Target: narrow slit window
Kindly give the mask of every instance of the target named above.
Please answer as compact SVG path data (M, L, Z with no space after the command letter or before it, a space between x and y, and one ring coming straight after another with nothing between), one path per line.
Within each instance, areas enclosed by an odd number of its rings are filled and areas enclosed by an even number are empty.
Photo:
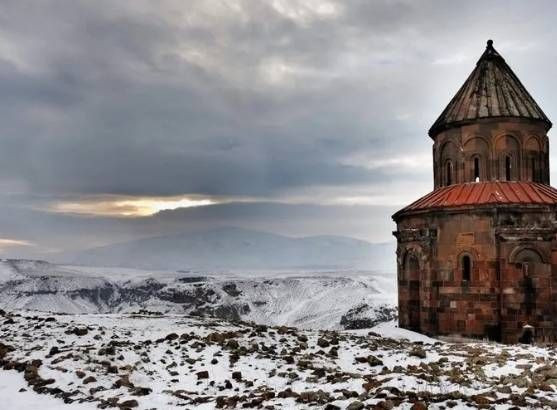
M462 280L465 281L470 281L471 275L471 260L469 256L465 254L462 258Z
M522 270L524 278L529 276L529 266L528 262L523 262L522 265Z
M534 182L538 182L538 179L536 166L536 162L535 158L531 158L531 163L532 181Z
M452 164L449 160L446 165L446 185L452 185Z
M478 157L475 157L474 160L474 180L475 182L479 182L480 180L480 162Z
M511 179L511 158L510 156L506 156L505 159L505 179L508 181L512 180Z

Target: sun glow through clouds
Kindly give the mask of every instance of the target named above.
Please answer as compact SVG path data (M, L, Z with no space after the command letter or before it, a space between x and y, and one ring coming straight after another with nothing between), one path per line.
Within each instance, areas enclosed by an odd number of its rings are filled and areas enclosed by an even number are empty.
M35 245L31 242L23 240L18 240L6 238L0 238L0 250L7 248L25 246L33 246Z
M117 216L136 217L149 216L165 210L213 205L219 203L217 200L208 198L192 196L175 196L171 197L114 197L88 198L80 200L59 202L52 205L50 209L56 212L100 216Z

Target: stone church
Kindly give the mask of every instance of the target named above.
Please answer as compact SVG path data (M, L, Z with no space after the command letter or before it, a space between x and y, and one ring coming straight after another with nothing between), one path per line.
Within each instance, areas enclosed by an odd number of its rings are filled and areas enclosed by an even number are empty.
M549 185L549 154L547 132L553 125L490 41L471 74L429 130L429 135L433 141L433 168L434 190L393 215L396 224L399 310L399 323L401 327L432 335L446 335L490 339L508 343L557 340L557 190Z

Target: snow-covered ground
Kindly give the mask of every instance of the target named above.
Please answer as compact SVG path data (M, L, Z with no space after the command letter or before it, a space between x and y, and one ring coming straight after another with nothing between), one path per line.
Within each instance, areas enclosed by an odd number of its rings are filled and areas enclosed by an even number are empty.
M230 319L249 320L264 324L287 325L317 329L340 329L374 325L378 321L392 318L396 313L395 278L393 274L353 270L337 271L149 271L132 269L58 265L40 261L6 260L0 262L0 308L48 311L63 313L105 313L132 312L144 309L166 313L181 313L214 316Z
M26 382L21 373L14 370L8 370L6 371L0 371L0 398L1 408L13 410L58 410L62 409L69 410L97 410L95 403L79 403L77 402L65 404L59 399L53 396L41 395L32 390Z
M179 315L101 314L53 315L20 311L12 314L0 312L0 403L11 409L89 409L95 406L144 409L215 408L273 408L293 409L308 408L349 409L372 408L432 409L453 408L554 408L557 403L557 372L554 347L510 346L487 343L449 344L399 329L394 322L384 323L369 331L321 331L269 326Z

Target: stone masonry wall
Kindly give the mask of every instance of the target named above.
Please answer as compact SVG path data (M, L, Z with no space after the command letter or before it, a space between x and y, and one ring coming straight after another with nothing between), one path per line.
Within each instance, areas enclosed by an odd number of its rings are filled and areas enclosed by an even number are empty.
M555 338L556 302L552 284L557 275L551 261L557 258L556 232L553 209L536 206L527 208L486 208L434 211L400 217L397 224L398 258L399 318L401 327L410 328L432 335L458 335L515 342L521 337L524 324L534 326L537 340L549 340ZM463 280L462 258L466 254L472 262L470 280Z
M450 180L452 184L470 182L475 182L474 163L476 157L479 165L480 181L497 180L503 181L507 180L505 165L505 157L510 156L510 180L517 180L537 182L549 184L549 144L543 123L521 119L499 121L491 119L447 130L436 136L433 148L434 170L434 188L448 185L448 168L452 168Z

